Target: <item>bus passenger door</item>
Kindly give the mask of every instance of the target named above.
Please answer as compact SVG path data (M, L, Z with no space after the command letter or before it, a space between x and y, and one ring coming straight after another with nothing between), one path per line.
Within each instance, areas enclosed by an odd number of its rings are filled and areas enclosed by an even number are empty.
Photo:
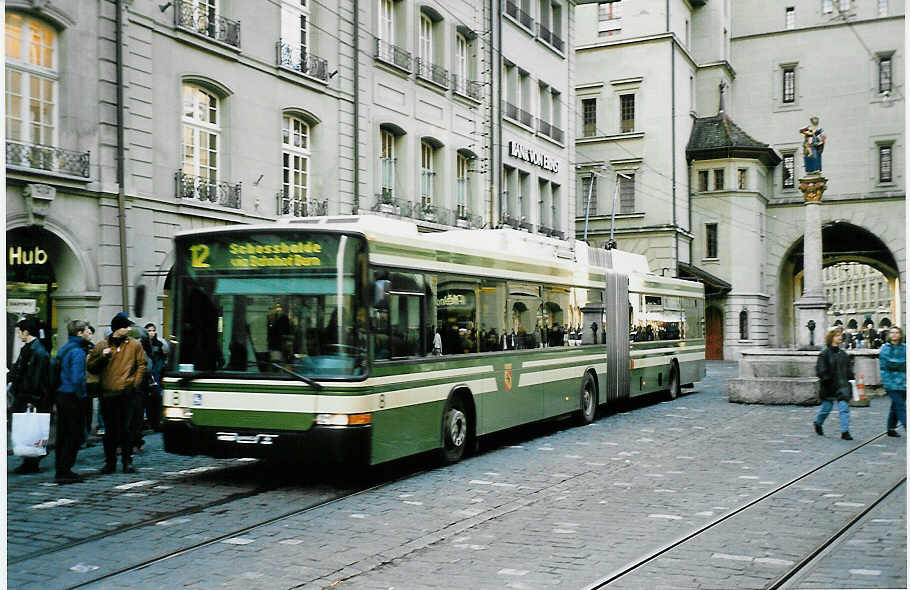
M612 271L607 271L605 300L606 318L607 377L606 382L606 399L601 401L609 404L629 396L630 361L630 345L629 280L627 275Z

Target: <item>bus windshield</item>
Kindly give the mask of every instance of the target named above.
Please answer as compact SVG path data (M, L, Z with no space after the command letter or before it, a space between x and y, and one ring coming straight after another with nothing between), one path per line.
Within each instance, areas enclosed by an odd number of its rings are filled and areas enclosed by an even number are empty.
M333 233L307 232L252 231L247 233L206 234L179 237L176 244L179 257L175 317L177 348L172 368L184 373L246 374L286 379L347 378L366 375L367 354L365 289L366 247L363 237Z

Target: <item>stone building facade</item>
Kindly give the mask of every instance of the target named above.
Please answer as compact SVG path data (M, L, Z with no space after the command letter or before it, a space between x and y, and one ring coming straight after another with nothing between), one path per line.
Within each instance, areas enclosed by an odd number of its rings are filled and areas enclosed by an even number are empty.
M574 214L574 131L572 127L574 98L574 1L504 1L501 6L480 0L457 3L434 0L345 0L333 4L308 0L176 0L169 2L50 0L9 0L6 4L6 129L7 343L14 344L14 321L25 314L39 317L49 350L66 341L65 322L82 317L101 328L121 309L135 313L136 286L144 286L145 304L138 321L160 323L168 334L170 271L174 263L172 239L177 231L228 224L272 222L282 217L375 212L414 219L425 232L457 227L494 227L510 221L511 202L501 196L505 166L527 174L525 229L568 238ZM523 71L521 113L503 105L499 72L520 66Z
M789 346L798 340L793 303L801 293L804 207L797 180L803 175L800 128L817 114L828 138L822 173L829 179L822 208L824 266L857 261L878 269L887 280L891 318L904 317L906 256L903 81L904 61L904 1L800 0L752 3L723 0L623 0L589 3L577 8L577 154L578 165L576 235L598 245L613 234L620 248L646 254L654 271L704 281L708 295L706 326L708 358L735 358L743 348Z

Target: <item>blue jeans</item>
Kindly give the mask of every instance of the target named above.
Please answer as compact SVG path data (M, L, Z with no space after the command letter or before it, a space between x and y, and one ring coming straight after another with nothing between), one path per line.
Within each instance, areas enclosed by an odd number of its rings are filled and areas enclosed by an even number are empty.
M849 431L849 406L847 401L839 400L837 401L840 420L840 429L842 433ZM815 420L816 424L821 425L825 422L832 409L834 402L833 400L822 400L820 408Z
M906 401L905 399L906 391L890 390L886 390L888 396L891 400L891 405L887 419L887 430L893 430L897 427L898 421L906 427Z

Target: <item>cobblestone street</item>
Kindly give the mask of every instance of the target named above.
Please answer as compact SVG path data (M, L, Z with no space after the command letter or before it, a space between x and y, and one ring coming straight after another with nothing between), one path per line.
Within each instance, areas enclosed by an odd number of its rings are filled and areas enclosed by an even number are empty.
M747 406L726 402L726 380L737 372L734 363L709 363L708 376L694 391L671 402L653 402L602 417L591 426L576 428L557 424L523 429L487 442L480 453L455 465L414 472L357 494L219 540L159 563L91 584L92 588L546 588L583 588L884 431L888 400L874 397L869 408L852 408L851 429L856 441L841 441L830 419L827 437L816 436L810 427L816 408L787 406ZM77 470L90 477L86 484L52 485L53 457L45 458L43 473L31 476L8 475L8 575L10 588L65 588L189 547L346 493L314 473L288 481L253 461L177 457L161 451L160 435L149 435L149 451L135 459L139 474L91 475L101 462L100 445L80 452ZM759 510L740 514L610 584L609 588L763 588L906 474L905 439L881 438L777 494ZM789 588L906 588L906 488L905 483L791 582Z

